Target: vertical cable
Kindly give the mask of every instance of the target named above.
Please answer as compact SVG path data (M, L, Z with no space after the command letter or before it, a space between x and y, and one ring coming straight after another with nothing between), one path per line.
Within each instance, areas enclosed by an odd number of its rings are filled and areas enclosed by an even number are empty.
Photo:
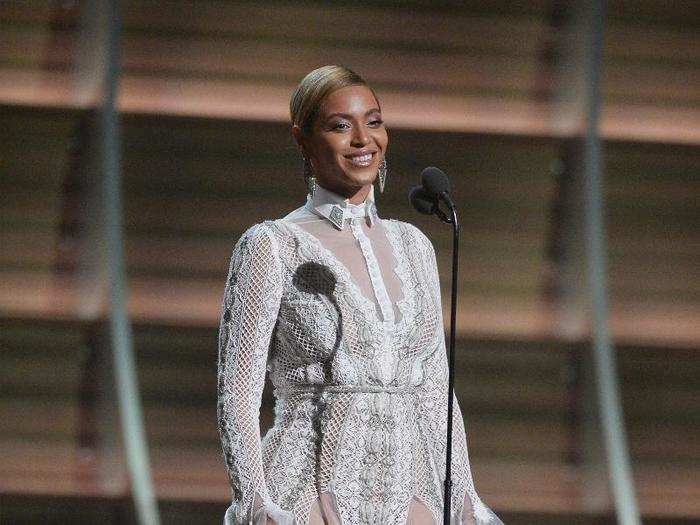
M108 288L110 338L121 427L135 508L138 522L145 525L158 525L160 521L152 483L134 355L131 326L127 314L127 302L122 211L121 162L121 133L118 112L116 105L120 68L121 13L118 0L105 0L103 4L102 21L106 33L104 81L103 97L99 115L100 129L100 155L103 177L103 210L105 222L106 260L106 269Z
M608 309L606 293L605 242L602 179L601 145L598 128L601 102L600 88L603 36L603 0L595 0L590 3L589 12L585 15L590 16L584 62L586 85L586 125L584 139L583 169L585 252L588 291L590 304L593 345L593 367L609 477L612 487L618 522L625 525L641 524L634 489L628 447L620 399L615 356L607 322Z

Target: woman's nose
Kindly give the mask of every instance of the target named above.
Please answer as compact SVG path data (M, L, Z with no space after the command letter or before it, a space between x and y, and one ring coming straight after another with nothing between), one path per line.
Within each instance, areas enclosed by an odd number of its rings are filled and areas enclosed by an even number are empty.
M361 126L356 127L353 135L352 140L353 145L363 146L369 143L371 139L366 129Z

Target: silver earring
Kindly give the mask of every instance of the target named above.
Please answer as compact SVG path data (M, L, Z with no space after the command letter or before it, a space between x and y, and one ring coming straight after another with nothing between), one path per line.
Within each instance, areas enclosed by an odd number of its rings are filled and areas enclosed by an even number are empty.
M383 193L386 181L387 173L387 164L384 158L378 166L378 173L379 185L380 193Z
M304 164L304 177L307 183L308 191L313 198L316 186L316 179L313 173L312 167L310 162L306 156L303 156Z

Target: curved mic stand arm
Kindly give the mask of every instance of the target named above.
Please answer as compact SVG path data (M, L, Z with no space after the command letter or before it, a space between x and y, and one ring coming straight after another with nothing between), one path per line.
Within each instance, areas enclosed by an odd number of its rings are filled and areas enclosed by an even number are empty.
M431 212L438 216L441 221L445 223L450 224L452 223L452 218L449 217L439 206L439 201L436 200L436 201Z
M453 228L452 271L449 349L447 419L446 464L446 469L444 487L444 505L443 524L450 525L451 501L452 486L451 475L452 443L453 411L454 383L455 353L456 321L458 270L459 224L455 206L447 194L440 194L450 209L451 217L448 222L452 224Z
M442 222L449 224L456 224L456 215L455 208L454 204L449 195L448 191L443 191L434 197L435 201L431 212L438 216ZM450 215L452 216L448 216L440 207L440 201L444 201L448 207Z

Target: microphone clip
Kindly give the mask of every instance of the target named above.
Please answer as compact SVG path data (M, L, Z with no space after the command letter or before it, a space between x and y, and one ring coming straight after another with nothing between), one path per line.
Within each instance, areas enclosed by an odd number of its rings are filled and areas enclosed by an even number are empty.
M447 215L440 207L440 200L436 199L433 206L433 213L443 222L449 224L453 223L452 217Z
M440 207L440 201L443 199L437 198L435 200L435 204L433 204L433 213L438 216L441 221L447 224L452 224L453 221L451 216L444 212ZM445 195L446 199L444 199L448 206L453 209L452 202L449 197L450 196Z

